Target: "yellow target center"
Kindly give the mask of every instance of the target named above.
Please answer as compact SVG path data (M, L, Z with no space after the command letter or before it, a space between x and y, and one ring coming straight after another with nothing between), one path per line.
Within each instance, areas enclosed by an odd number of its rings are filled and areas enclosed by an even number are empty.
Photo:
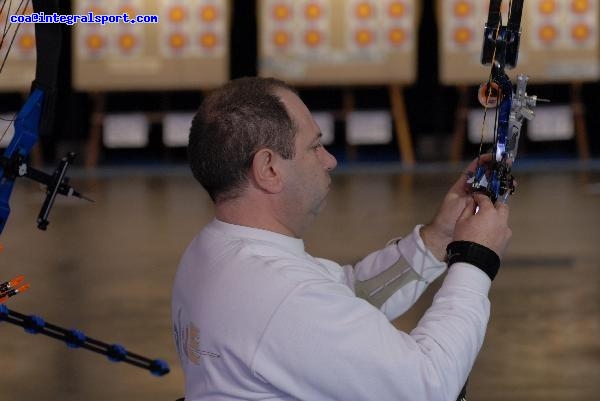
M171 47L175 49L179 49L185 46L186 42L186 39L184 35L179 33L174 33L176 34L171 34L169 38L169 43Z
M19 45L22 50L30 50L34 48L35 44L34 36L30 34L24 34L19 40Z
M364 2L359 4L358 4L356 8L356 16L361 19L365 19L370 18L373 14L373 10L371 4Z
M206 22L212 22L216 20L217 18L217 11L215 7L213 6L205 6L201 11L201 19Z
M217 36L213 33L205 33L201 35L200 40L200 44L205 48L212 48L216 46L217 42Z
M273 17L277 20L281 21L285 20L289 18L291 14L291 11L288 6L283 4L278 4L280 5L275 5L273 9Z
M177 23L181 22L185 19L186 15L186 13L185 9L179 6L175 6L170 10L169 15L169 20L172 22Z
M582 24L576 24L572 29L572 36L575 40L579 41L583 41L589 38L590 36L590 29L588 25Z
M462 45L467 43L471 40L472 36L472 33L470 29L465 27L460 27L455 30L454 34L454 38L455 42Z
M406 12L406 9L404 3L399 1L393 1L389 6L389 15L394 18L400 18L404 16Z
M389 39L392 44L398 45L404 43L406 38L406 32L401 28L394 28L389 31Z
M458 1L454 6L454 12L455 16L459 17L463 17L468 16L471 12L471 4L465 1Z
M134 35L130 34L124 34L120 36L119 40L119 44L121 48L125 50L129 50L135 47L136 41L136 39Z
M289 35L287 32L283 31L278 31L274 33L273 40L274 44L278 47L284 47L288 45L290 41Z
M358 30L355 36L356 42L361 46L365 46L370 44L373 40L373 34L370 30L364 29Z
M306 18L310 20L314 20L320 18L322 13L320 6L317 4L311 3L306 6L305 13Z
M583 13L587 12L590 8L589 0L573 0L572 5L572 10L576 13Z
M556 4L555 0L542 0L539 4L539 12L546 15L554 13L556 10Z
M101 49L104 45L104 40L101 35L95 34L93 34L87 37L86 43L89 49L93 50L97 50Z
M315 30L310 30L306 33L305 37L305 40L306 44L312 47L316 47L317 46L321 43L322 39L321 33L319 31Z
M555 40L558 34L556 29L554 26L548 25L544 25L546 26L542 26L539 30L539 35L540 39L544 42L549 43Z

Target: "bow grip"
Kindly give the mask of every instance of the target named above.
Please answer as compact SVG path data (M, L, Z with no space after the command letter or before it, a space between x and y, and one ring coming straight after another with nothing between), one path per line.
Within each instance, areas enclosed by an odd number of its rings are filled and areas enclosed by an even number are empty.
M17 115L15 121L15 132L13 137L2 157L2 161L0 169L0 233L2 231L10 213L9 199L13 188L15 178L18 172L10 171L14 161L19 158L25 159L38 139L38 130L42 109L44 97L44 92L39 89L35 89L30 95L21 110Z

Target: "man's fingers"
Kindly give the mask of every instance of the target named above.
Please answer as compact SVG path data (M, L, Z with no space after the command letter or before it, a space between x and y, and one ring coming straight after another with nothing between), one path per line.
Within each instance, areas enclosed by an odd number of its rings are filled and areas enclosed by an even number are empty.
M502 202L499 198L498 201L496 203L495 207L498 212L499 215L505 218L508 218L509 212L509 207L507 203L506 202Z
M495 206L494 205L491 200L488 196L482 193L478 192L476 192L473 196L473 198L476 203L479 207L483 209L486 208L492 208Z
M466 204L458 219L458 221L460 221L469 218L469 217L474 215L475 211L475 202L472 197L470 197L466 200Z
M467 168L467 172L474 173L479 164L486 164L492 161L494 156L492 153L485 153L487 154L483 154L476 158L471 162Z

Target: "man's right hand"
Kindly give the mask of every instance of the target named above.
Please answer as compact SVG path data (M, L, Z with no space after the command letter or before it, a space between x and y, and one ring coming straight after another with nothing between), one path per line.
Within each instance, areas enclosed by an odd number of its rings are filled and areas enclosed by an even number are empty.
M508 225L509 209L507 204L499 201L494 205L486 195L479 193L475 193L469 201L456 222L453 241L468 241L477 243L486 247L494 251L501 259L505 251L512 235L512 232ZM478 210L475 214L475 212L478 206Z

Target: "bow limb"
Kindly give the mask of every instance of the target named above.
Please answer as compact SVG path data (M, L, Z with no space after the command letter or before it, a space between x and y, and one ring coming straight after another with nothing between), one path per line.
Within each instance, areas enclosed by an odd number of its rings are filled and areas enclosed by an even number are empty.
M17 115L15 121L15 131L12 139L1 158L0 163L0 233L2 232L10 213L9 201L16 177L25 175L27 170L26 160L39 137L40 133L48 135L52 132L56 87L61 39L61 24L45 24L37 23L35 29L37 58L36 59L36 75L32 85L31 92L24 105ZM33 0L33 12L42 12L47 15L59 12L58 0Z

